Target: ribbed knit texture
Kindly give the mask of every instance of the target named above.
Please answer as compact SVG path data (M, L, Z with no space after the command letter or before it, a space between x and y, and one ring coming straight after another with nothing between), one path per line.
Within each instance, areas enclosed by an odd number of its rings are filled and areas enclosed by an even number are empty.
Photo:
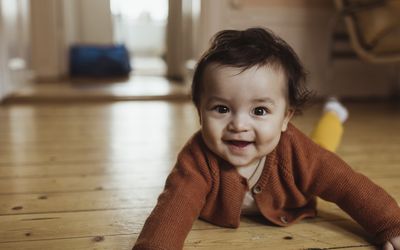
M282 134L281 140L275 150L267 155L263 172L258 182L254 187L254 198L261 212L265 218L279 226L287 226L305 217L311 217L316 215L316 196L329 201L334 202L353 218L380 243L400 234L400 209L395 200L383 190L364 176L353 171L346 163L333 153L320 147L289 123L288 130ZM182 249L185 240L195 220L199 217L211 223L224 227L238 227L240 222L241 205L247 188L247 184L234 167L219 158L207 149L202 139L200 131L192 137L179 154L177 162L173 170L167 179L164 192L160 195L156 206L147 220L133 249Z

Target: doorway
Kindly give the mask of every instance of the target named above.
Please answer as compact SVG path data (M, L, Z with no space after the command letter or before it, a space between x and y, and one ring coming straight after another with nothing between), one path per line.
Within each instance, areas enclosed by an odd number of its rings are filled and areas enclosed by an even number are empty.
M129 52L131 60L131 64L133 69L132 74L140 75L165 76L167 67L165 59L166 49L166 34L168 14L168 0L149 0L143 1L121 0L111 0L110 5L112 17L114 34L114 42L125 44Z

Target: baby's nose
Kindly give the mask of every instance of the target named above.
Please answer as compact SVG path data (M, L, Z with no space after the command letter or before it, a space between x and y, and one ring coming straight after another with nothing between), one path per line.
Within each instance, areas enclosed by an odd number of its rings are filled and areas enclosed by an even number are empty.
M247 116L242 114L238 114L233 116L229 124L228 125L228 130L234 132L241 132L248 131L249 129L249 120Z

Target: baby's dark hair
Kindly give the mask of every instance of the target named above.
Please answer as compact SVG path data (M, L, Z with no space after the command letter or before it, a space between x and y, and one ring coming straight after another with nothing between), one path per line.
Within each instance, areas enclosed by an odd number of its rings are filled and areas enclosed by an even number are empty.
M202 56L197 64L194 74L192 85L192 101L199 110L200 104L200 99L203 89L202 84L205 68L212 63L216 63L224 66L228 66L240 68L244 71L254 66L264 66L269 65L282 67L286 76L288 93L289 105L296 113L300 113L303 106L311 96L311 92L305 87L306 74L301 62L292 48L283 40L267 29L255 27L244 30L224 30L217 33L211 41L210 47Z

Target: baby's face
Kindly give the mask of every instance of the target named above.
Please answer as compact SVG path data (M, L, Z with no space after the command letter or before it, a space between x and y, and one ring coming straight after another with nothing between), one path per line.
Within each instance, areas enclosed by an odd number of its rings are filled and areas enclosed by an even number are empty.
M211 64L205 69L203 81L204 86L199 107L202 135L207 146L216 154L236 167L241 167L253 164L262 157L270 153L278 144L282 131L285 131L292 114L288 109L286 94L286 79L284 73L276 67L266 66L249 68L243 72L237 68Z

